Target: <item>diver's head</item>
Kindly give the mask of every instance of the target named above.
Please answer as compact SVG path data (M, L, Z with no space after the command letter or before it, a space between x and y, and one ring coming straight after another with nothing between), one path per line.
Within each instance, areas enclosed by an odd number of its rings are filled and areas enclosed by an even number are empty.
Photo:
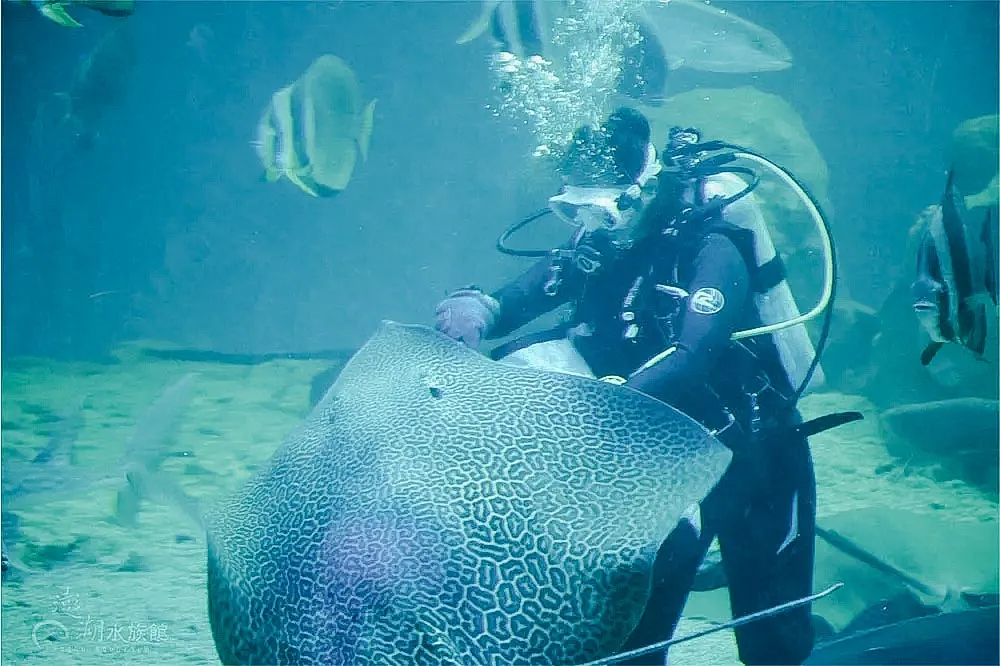
M603 231L618 235L630 233L655 191L656 175L661 168L655 149L650 141L650 128L647 119L635 109L625 107L615 110L600 127L584 126L576 131L558 170L564 183L561 192L549 199L549 206L556 215L573 226L582 227L589 232Z

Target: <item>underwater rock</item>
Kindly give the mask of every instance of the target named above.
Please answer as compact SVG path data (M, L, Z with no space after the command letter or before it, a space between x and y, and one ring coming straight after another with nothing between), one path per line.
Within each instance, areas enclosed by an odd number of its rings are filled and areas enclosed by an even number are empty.
M839 296L834 303L833 320L826 346L822 356L824 375L829 389L842 392L853 393L861 391L870 378L872 371L870 359L873 341L880 331L880 322L877 310L847 297Z
M994 495L998 492L997 474L998 400L974 398L961 398L900 406L883 412L879 420L891 436L887 440L887 450L902 459L919 461L920 454L930 455L938 464L934 476L940 480L959 478Z
M908 440L929 451L945 455L957 454L976 449L990 449L995 456L998 437L998 404L996 400L966 398L907 405L893 408L883 412L880 418L882 423L894 436Z
M670 97L662 107L640 107L649 119L655 146L663 146L671 126L695 127L701 131L703 140L720 139L745 147L758 153L787 170L814 196L829 217L833 214L828 192L829 175L827 165L798 112L780 96L763 92L750 85L729 89L698 88ZM776 244L782 247L818 247L812 223L794 192L771 175L765 175L755 193L766 207L781 209L782 216L769 227Z
M967 208L994 206L995 207L1000 199L1000 173L998 173L983 190L975 194L971 194L965 197L965 201Z
M955 170L955 185L958 190L967 196L966 205L971 206L997 204L997 167L1000 160L1000 147L998 147L998 126L1000 119L996 113L967 120L957 126L952 135L953 142L951 160Z
M671 126L696 127L702 134L702 140L724 140L754 151L788 171L814 198L830 221L833 215L828 189L829 174L826 162L795 109L780 96L763 92L750 85L729 89L697 88L671 97L660 107L638 105L650 122L654 144L659 148L665 144ZM765 212L773 242L786 263L789 284L802 311L812 308L820 294L823 272L820 236L816 232L814 223L797 195L789 186L767 170L747 161L737 161L739 165L753 167L762 178L754 193Z

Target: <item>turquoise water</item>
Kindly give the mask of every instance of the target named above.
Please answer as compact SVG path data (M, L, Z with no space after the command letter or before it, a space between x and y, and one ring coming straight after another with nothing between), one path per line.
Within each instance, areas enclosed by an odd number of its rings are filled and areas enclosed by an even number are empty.
M117 493L127 485L122 457L150 405L173 383L194 372L191 402L178 414L176 437L147 442L165 455L160 468L204 508L236 492L309 415L313 377L362 345L384 319L430 325L437 300L470 281L492 291L528 266L493 250L501 231L544 203L558 185L549 157L568 132L624 101L608 92L622 64L613 58L636 0L615 0L562 36L577 43L562 70L527 64L506 72L486 38L454 43L481 10L474 2L144 3L124 19L69 5L84 28L60 27L23 2L3 4L3 348L0 399L5 548L15 569L2 582L2 663L218 663L207 615L205 535L174 502L143 502L134 528L114 522ZM857 409L865 419L812 437L820 526L849 538L878 560L917 580L921 591L818 540L814 589L846 584L812 608L832 632L902 596L946 612L963 609L961 593L998 594L997 341L992 329L983 359L951 343L925 368L918 359L927 340L913 314L909 293L922 211L940 200L949 166L958 169L971 237L997 201L997 4L990 2L758 2L711 3L779 37L791 55L790 68L731 72L688 43L687 66L669 70L663 105L625 99L648 116L657 146L673 126L697 126L706 136L745 145L793 172L829 218L838 254L838 291L823 367L827 383L799 404L805 418ZM341 57L357 77L359 110L376 100L367 154L335 198L312 197L288 179L265 183L259 145L261 116L274 95L326 52ZM776 178L764 177L757 192L801 310L821 294L822 245L798 198ZM671 649L672 664L739 664L733 634L727 630ZM691 594L677 637L730 620L726 589ZM743 30L757 49L767 40L744 25L706 31L729 68L751 61ZM516 247L549 247L565 241L567 227L545 221L517 235ZM144 353L149 348L246 355L242 363L164 360ZM72 464L31 462L59 432L71 435ZM17 505L8 485L26 477L46 490ZM99 60L102 38L126 33L130 42ZM808 323L813 343L821 332L819 319ZM267 360L287 353L312 360Z

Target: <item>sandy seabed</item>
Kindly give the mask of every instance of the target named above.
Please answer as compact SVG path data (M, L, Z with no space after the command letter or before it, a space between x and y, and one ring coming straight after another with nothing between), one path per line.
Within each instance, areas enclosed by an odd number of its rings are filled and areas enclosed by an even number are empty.
M23 541L9 545L14 556L41 570L2 583L2 663L103 664L218 664L206 614L204 539L176 509L144 504L139 529L128 530L111 522L116 486L104 484L20 512ZM326 363L293 361L241 366L152 361L126 348L118 365L98 365L22 359L5 364L2 377L3 461L28 460L45 444L54 417L84 403L84 424L76 446L76 464L86 471L114 470L140 415L170 383L189 372L198 372L194 398L185 415L173 450L191 452L189 456L168 458L162 468L178 477L186 492L207 502L233 492L274 450L307 413L310 380ZM858 409L869 418L811 438L818 482L820 520L860 508L877 506L913 512L932 512L946 520L996 523L998 503L960 482L938 483L919 473L910 473L886 452L872 408L861 398L837 394L819 394L803 398L802 411L807 418L831 411ZM732 632L723 632L678 646L671 651L671 664L738 664ZM724 618L725 593L694 594L677 635L690 633Z

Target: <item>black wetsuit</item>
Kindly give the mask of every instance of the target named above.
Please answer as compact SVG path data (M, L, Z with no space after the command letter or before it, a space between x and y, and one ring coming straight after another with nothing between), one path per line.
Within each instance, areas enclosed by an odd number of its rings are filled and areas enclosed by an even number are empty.
M553 259L543 259L493 295L502 306L489 338L503 337L563 303L574 303L575 315L567 325L587 324L592 335L573 337L574 343L598 377L610 374L628 377L647 360L675 343L678 350L630 379L626 384L675 406L712 429L727 423L723 405L736 417L736 423L719 436L735 453L730 469L701 505L702 533L683 520L661 547L655 564L652 596L641 621L623 649L638 648L667 638L673 633L699 566L714 536L718 535L734 618L812 594L815 517L815 481L807 439L786 429L801 421L791 402L779 398L793 394L783 371L777 367L777 352L768 337L753 338L747 349L730 342L732 332L757 324L745 245L723 225L707 229L686 243L657 234L623 252L588 276L569 264L563 267L559 288L553 296L545 293ZM799 664L808 656L814 642L809 606L736 628L740 657L745 664ZM766 390L759 395L760 414L773 425L750 437L752 412L747 393L764 371L777 391ZM687 290L693 297L677 301L655 285L672 284ZM626 340L622 312L634 312L638 334ZM628 663L663 663L661 652ZM797 498L797 537L791 528L793 498Z

